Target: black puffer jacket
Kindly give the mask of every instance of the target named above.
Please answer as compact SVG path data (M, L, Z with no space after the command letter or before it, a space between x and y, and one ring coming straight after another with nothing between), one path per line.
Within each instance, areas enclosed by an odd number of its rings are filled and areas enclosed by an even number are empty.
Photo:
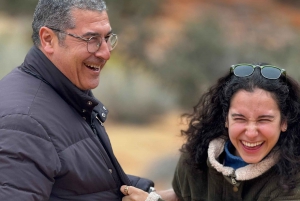
M120 166L113 153L110 142L103 125L107 115L107 109L88 91L82 91L75 87L45 56L38 48L33 47L27 55L23 64L14 70L0 81L0 201L61 201L66 200L79 201L97 201L102 200L119 201L122 197L119 189L122 184L130 185L130 181Z

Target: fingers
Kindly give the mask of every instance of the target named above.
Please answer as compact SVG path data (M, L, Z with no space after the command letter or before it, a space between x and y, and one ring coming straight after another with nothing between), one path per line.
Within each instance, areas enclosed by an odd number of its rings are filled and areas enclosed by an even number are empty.
M122 199L122 201L143 201L147 199L147 196L150 195L146 192L133 186L122 185L120 188L120 191L125 195Z
M130 186L124 185L122 185L120 189L121 192L125 195L129 195L129 190Z
M162 198L163 200L168 201L178 201L178 199L173 189L169 189L167 190L162 190L157 192Z

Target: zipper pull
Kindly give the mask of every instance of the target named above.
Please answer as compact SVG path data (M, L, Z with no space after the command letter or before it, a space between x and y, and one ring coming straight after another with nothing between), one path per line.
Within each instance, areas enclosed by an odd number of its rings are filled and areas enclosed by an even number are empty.
M98 115L96 115L96 119L98 120L101 125L102 126L103 126L103 122L99 119Z
M231 177L232 184L235 185L237 183L235 179L236 178Z
M235 171L231 174L231 181L234 186L233 185L233 190L234 192L238 192L238 187L237 182L235 178L236 178Z

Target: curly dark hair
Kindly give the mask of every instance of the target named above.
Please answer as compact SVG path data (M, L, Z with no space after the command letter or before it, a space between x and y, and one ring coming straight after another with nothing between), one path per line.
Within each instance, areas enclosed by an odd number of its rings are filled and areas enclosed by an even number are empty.
M282 75L277 79L268 79L261 76L261 68L255 68L253 74L247 77L238 77L229 73L219 79L216 84L210 87L208 91L201 96L199 101L193 108L193 112L189 114L187 113L181 116L188 119L188 128L185 130L181 130L181 135L187 138L180 151L190 154L190 161L186 161L198 169L203 170L207 168L207 152L209 143L216 138L220 138L229 139L228 132L225 127L225 123L228 113L231 99L236 92L240 90L245 90L251 92L257 88L270 92L277 103L281 114L281 121L285 120L289 128L283 134L281 133L278 141L273 150L279 152L279 160L276 165L276 169L278 173L279 179L278 185L285 191L289 191L295 187L295 176L300 170L300 88L299 83L289 76Z

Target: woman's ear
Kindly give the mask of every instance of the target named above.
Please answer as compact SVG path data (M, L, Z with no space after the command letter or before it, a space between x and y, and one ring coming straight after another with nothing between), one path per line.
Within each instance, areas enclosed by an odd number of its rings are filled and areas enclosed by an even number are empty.
M41 43L40 47L44 53L52 54L54 51L54 47L56 40L57 42L57 38L56 34L52 30L47 27L43 26L44 27L41 27L39 32L40 42Z
M281 131L284 132L287 130L287 122L288 121L284 120L281 125Z
M226 117L225 123L225 127L228 128L228 119Z

